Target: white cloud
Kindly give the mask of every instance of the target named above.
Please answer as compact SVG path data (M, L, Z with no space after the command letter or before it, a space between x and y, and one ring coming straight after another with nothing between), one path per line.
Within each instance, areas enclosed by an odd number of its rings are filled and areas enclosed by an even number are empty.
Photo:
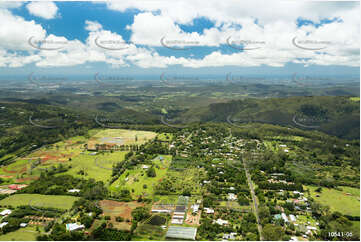
M22 18L23 17L15 16L12 13L6 9L0 9L0 48L4 48L10 50L33 50L28 43L29 37L35 36L39 39L45 38L46 32L40 24L36 24L35 21L27 21Z
M223 54L216 50L200 59L183 58L180 63L185 66L196 68L200 67L233 65L238 66L258 66L262 65L275 66L283 66L288 62L295 62L308 64L359 66L359 45L360 33L358 4L342 3L300 3L260 1L238 4L234 1L221 2L211 0L207 5L196 0L185 0L175 4L162 1L154 1L155 4L150 5L149 1L136 1L108 2L109 9L121 11L131 8L138 8L145 11L136 15L132 24L126 27L132 31L131 40L137 44L156 46L161 46L160 39L164 37L169 40L190 41L198 41L199 46L216 46L225 45L228 37L234 40L265 41L266 43L260 49L230 54ZM292 39L296 36L300 38L306 38L322 41L330 41L334 44L329 45L320 53L299 48L292 44ZM192 24L192 20L197 17L205 17L216 22L215 27L204 29L202 33L192 32L183 32L178 23ZM136 58L136 64L143 66L149 66L149 58L155 58L159 66L180 64L176 61L168 61L171 59L155 56L143 55ZM340 20L317 27L310 25L298 27L296 22L300 18L318 22L322 19L332 19L336 18ZM151 12L160 9L160 14ZM352 44L345 45L346 40ZM194 9L190 6L199 6ZM146 61L140 61L143 57ZM173 12L174 8L178 12ZM185 4L193 2L189 5Z
M85 20L87 21L85 23L86 25L85 29L89 31L97 31L102 29L101 23L100 25L98 22L94 21Z
M1 1L0 4L0 8L7 8L9 9L14 8L18 8L22 6L23 4L23 2L17 2L3 1L5 2Z
M35 16L40 17L46 19L51 19L55 18L57 14L58 8L55 3L51 2L31 2L25 6L28 8L29 13Z
M216 22L217 24L230 22L237 23L245 17L257 18L261 24L277 21L281 19L287 21L293 21L299 17L301 17L316 21L325 18L331 18L337 16L339 12L354 8L358 8L358 3L332 2L322 2L322 3L306 1L278 1L260 0L248 1L230 0L225 1L213 0L207 0L207 4L202 0L184 0L178 1L156 0L123 0L121 1L111 1L106 3L109 9L115 10L123 12L129 9L135 8L144 11L160 11L162 16L169 16L174 22L182 24L191 24L193 20L198 17L204 17Z
M14 15L9 10L0 7L0 66L17 67L32 63L40 67L59 66L70 66L86 64L93 62L102 62L110 64L114 67L134 65L144 68L166 67L176 65L194 68L232 66L246 67L263 65L277 67L282 67L289 62L300 63L306 66L313 65L330 65L359 66L359 41L360 37L359 14L358 4L322 3L299 3L258 1L254 3L242 3L231 1L224 2L211 0L206 4L197 0L187 0L171 3L164 1L131 1L125 0L121 2L108 2L108 7L114 10L123 11L130 8L136 8L144 11L134 15L134 22L128 25L127 29L131 31L131 42L145 46L141 47L125 43L123 36L105 29L99 22L86 20L84 29L88 31L88 36L84 42L77 40L68 40L64 37L47 34L41 25ZM160 40L163 36L166 40L174 40L197 41L200 46L215 47L211 52L202 58L195 58L196 54L189 57L161 56L153 47L162 47ZM321 51L315 51L298 48L291 43L294 37L301 39L309 39L333 42ZM192 24L193 18L204 17L214 22L215 26L199 32L184 32L179 24ZM235 41L245 40L265 42L258 49L246 51L238 51L225 44L228 37ZM40 40L66 42L61 48L53 51L33 49L28 42L30 37ZM300 17L315 21L326 18L330 19L337 18L341 20L316 27L312 25L297 27L297 21ZM222 52L216 48L221 46L231 51ZM101 44L108 41L117 43L108 45ZM197 45L193 46L196 51ZM113 48L103 48L107 46Z

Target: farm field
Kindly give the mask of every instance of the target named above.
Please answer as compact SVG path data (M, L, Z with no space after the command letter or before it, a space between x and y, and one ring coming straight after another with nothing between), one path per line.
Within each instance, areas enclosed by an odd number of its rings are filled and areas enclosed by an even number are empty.
M0 201L0 206L11 206L15 207L24 205L28 205L36 207L53 208L62 209L66 210L70 209L75 201L79 199L79 198L74 196L54 195L29 194L16 194L8 197Z
M148 177L146 174L146 169L140 165L135 169L129 170L121 175L118 180L111 185L110 190L115 191L119 190L121 188L126 188L130 190L133 196L141 196L139 195L148 196L154 194L154 186L158 184L163 178L167 174L168 168L171 162L172 156L168 155L162 155L157 157L151 162L153 162L156 174L156 177ZM150 163L148 166L151 167ZM146 188L143 187L146 185Z
M2 235L0 235L0 241L35 241L38 234L38 231L36 231L36 227L34 226L29 226L25 228L21 228L15 231Z
M97 153L96 155L92 155L91 152L84 152L76 157L71 161L72 168L66 172L61 174L67 174L71 175L75 177L83 178L87 179L92 178L98 181L109 182L112 172L112 167L115 163L123 161L127 151L117 151L115 152L111 152Z
M66 140L58 142L54 144L43 147L24 157L20 158L14 162L0 169L0 177L5 179L6 183L29 183L34 180L38 178L42 170L44 170L52 166L56 166L60 164L65 164L67 163L76 156L77 156L82 152L85 141L86 143L86 138L82 136L76 136Z
M131 226L131 222L132 218L131 213L134 208L144 206L144 204L143 203L135 202L136 201L130 202L121 202L109 200L101 200L103 201L99 201L99 206L102 208L104 217L105 216L110 216L110 220L112 224L113 224L115 228L123 230L129 230ZM122 222L117 222L115 218L117 218L115 217L119 216L123 218L125 220ZM129 222L126 221L128 220Z
M346 187L340 187L343 191L339 191L335 189L322 188L322 192L320 193L315 192L316 187L310 186L306 186L310 191L311 196L317 201L324 205L328 205L332 211L337 211L347 215L358 216L360 215L360 199L359 201L360 194L360 190L356 188ZM320 197L315 197L317 193Z
M90 138L88 142L88 148L94 149L96 144L122 145L133 145L135 144L140 145L156 137L158 133L147 131L130 130L122 129L106 129L100 131Z
M90 152L85 151L86 145L92 142L98 144L121 141L121 143L126 145L135 144L142 144L147 141L154 138L157 134L153 132L117 129L107 129L105 130L95 129L89 131L90 140L83 136L78 136L43 147L26 156L21 158L14 162L0 169L0 177L4 179L4 184L19 183L24 183L28 184L32 181L37 179L42 171L51 167L61 164L69 164L73 167L65 174L70 174L74 176L81 177L89 178L93 178L98 181L108 182L113 164L124 160L124 157L127 151L117 151L113 153L109 153L97 154L96 156L90 155Z
M27 183L27 184L36 179L37 179L40 174L40 172L35 171L29 174L27 173L30 166L29 162L21 159L1 168L0 169L0 177L4 180L3 184L20 183Z

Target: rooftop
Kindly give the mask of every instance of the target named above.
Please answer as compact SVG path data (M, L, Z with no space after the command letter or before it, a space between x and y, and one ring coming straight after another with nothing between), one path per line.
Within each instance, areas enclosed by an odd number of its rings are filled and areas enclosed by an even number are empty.
M197 228L189 227L171 226L170 226L167 232L166 236L167 238L184 239L195 240L196 235L197 231Z

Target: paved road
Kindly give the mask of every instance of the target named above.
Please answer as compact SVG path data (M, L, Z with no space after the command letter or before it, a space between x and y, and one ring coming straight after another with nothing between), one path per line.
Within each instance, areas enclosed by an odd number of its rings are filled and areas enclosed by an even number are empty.
M255 194L253 185L250 174L249 174L248 170L244 161L243 162L244 168L246 175L248 184L250 189L253 202L254 206L254 213L256 218L258 230L260 235L260 240L264 240L262 233L262 227L260 223L260 220L258 214L258 207L257 200Z

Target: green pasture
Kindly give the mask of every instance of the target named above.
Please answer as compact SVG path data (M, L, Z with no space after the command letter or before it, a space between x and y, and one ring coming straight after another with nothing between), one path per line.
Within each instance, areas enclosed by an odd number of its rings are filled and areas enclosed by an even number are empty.
M74 196L54 195L29 194L14 194L0 201L0 206L11 206L15 207L19 206L28 205L35 207L52 208L64 209L65 210L70 209L75 201L79 199L79 198Z
M147 169L142 168L142 165L138 165L134 170L128 170L121 175L118 180L111 185L110 189L115 192L120 190L126 188L130 190L134 196L145 195L150 195L154 194L154 188L157 183L167 174L168 168L171 162L172 156L168 155L160 155L153 160L154 167L156 172L156 177L148 177L146 174ZM162 162L159 158L160 156L163 157ZM142 187L146 184L147 188ZM152 165L146 164L150 167Z
M324 205L329 206L332 211L337 211L347 215L358 216L360 215L360 189L356 188L348 187L340 187L342 191L322 187L322 192L320 193L315 192L317 187L310 186L306 186L310 191L311 196L318 202ZM320 197L315 197L317 193Z

